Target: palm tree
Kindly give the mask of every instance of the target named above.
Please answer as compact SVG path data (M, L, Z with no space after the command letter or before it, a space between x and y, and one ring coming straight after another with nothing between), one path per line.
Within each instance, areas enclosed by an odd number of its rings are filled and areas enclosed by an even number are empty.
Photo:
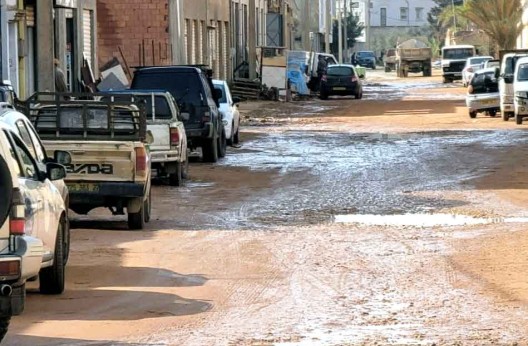
M465 18L477 26L480 30L484 31L497 46L501 49L515 49L517 39L522 31L522 19L523 7L520 0L466 0L465 5L461 7L459 12L461 16Z

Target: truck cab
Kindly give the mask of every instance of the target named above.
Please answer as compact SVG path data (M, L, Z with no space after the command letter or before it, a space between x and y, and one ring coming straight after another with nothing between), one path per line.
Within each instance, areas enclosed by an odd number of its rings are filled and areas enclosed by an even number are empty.
M500 107L503 120L507 121L515 115L514 104L514 73L519 59L528 56L528 50L514 50L510 51L500 51L500 60L501 62L499 76Z
M514 111L516 122L519 126L523 123L523 119L528 116L528 57L523 57L517 60L513 76L514 105Z
M451 46L446 46L442 48L442 77L444 83L451 83L455 80L462 80L462 72L466 64L467 59L476 55L476 50L474 46L470 45L455 45Z

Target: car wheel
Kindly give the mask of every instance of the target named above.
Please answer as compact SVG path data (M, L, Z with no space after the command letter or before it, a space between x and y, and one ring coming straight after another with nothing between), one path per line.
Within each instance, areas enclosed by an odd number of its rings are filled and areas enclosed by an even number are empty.
M185 160L182 164L182 178L184 179L188 179L189 177L189 156L187 155Z
M491 117L496 117L497 113L495 110L492 110L488 112L488 115Z
M452 80L446 77L443 77L443 83L445 84L452 83Z
M234 136L233 141L234 144L239 144L240 142L240 137L239 133L240 129L240 123L237 128L237 130Z
M203 159L206 162L214 163L218 161L218 146L217 148L218 142L216 132L213 134L213 138L207 140L202 147Z
M61 294L64 290L65 277L64 246L64 218L62 217L58 227L53 262L52 266L41 269L39 274L40 286L40 292L43 294Z
M477 112L469 112L470 119L471 118L476 118L477 116Z
M328 98L328 94L324 92L320 92L319 98L322 100L327 100Z
M68 217L66 216L64 220L64 237L63 241L64 247L64 264L66 265L68 261L69 257L70 249L70 238L71 240L70 233L70 223Z
M11 316L6 316L8 317L1 317L0 320L0 342L2 341L7 333L11 318Z
M169 184L172 186L181 186L183 182L182 169L182 164L181 162L177 162L174 164L177 170L173 173L169 174Z
M232 146L234 143L234 134L235 136L234 129L235 131L234 121L232 124L231 130L231 134L230 138L227 138L227 145Z
M510 117L510 113L508 112L502 112L502 117L503 121L508 121Z
M5 160L0 156L0 196L3 196L0 200L0 225L2 225L8 216L11 207L13 191L12 178L9 168Z
M149 194L147 198L144 202L144 207L145 211L144 215L145 219L144 219L146 224L147 223L150 221L151 217L152 206L151 197L151 193L149 190Z
M518 125L522 125L523 121L523 117L522 116L517 114L515 117L516 117L516 124Z
M218 157L220 158L224 158L226 155L227 139L226 141L226 137L225 130L222 125L221 135L218 138Z
M135 213L132 213L128 212L128 226L130 230L140 230L144 228L145 224L145 211L146 213L144 202L144 200L139 211Z

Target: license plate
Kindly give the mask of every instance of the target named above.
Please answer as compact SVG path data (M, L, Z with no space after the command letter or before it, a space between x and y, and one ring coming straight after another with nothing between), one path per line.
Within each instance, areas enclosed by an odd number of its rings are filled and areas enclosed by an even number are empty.
M91 183L76 183L74 184L69 184L67 185L69 192L99 192L99 185Z
M485 105L493 104L495 101L493 100L482 100L481 103Z
M343 91L347 89L344 87L333 87L333 90L339 91Z

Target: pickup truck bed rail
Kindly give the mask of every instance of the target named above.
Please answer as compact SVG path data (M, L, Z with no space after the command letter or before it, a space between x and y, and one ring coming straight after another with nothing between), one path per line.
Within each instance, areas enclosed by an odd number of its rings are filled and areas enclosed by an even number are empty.
M56 139L67 140L83 139L88 140L119 140L144 141L146 137L146 117L144 101L133 95L124 99L123 94L99 93L67 93L39 92L34 94L25 101L19 102L18 107L31 120L43 140L52 140Z

